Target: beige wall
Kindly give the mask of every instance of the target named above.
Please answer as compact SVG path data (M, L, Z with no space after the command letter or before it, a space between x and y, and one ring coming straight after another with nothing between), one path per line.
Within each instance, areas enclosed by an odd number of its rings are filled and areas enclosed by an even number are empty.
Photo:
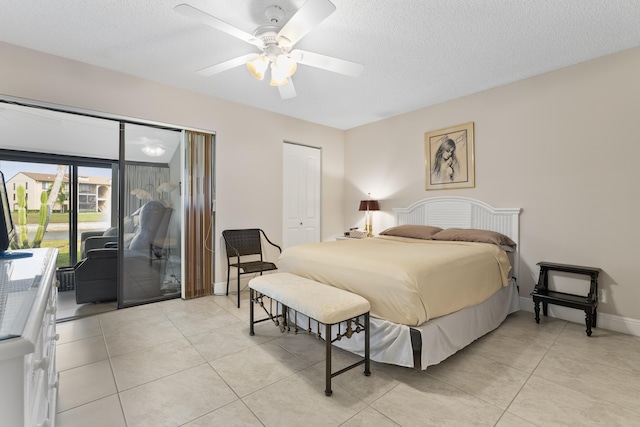
M216 245L216 283L226 279L226 264L224 250L220 251L221 230L228 228L260 227L276 242L282 242L282 145L284 140L322 148L323 175L322 182L322 237L327 240L343 230L343 131L236 104L159 84L127 75L6 44L0 42L0 56L3 64L0 68L0 94L170 124L214 131L216 135L217 160L216 179L217 186Z
M357 202L368 192L381 200L381 211L375 214L374 233L392 225L391 208L407 206L418 199L439 195L453 195L477 198L498 207L521 207L521 260L520 295L528 297L538 273L537 261L548 261L599 267L603 269L601 285L608 293L606 303L600 303L598 312L640 320L640 274L639 257L640 227L637 223L640 206L640 144L637 127L640 110L640 49L634 49L399 116L347 131L345 147L345 226L362 225L362 215L357 210ZM424 132L472 121L475 123L476 187L471 189L424 191Z
M349 226L362 225L362 216L356 206L368 191L381 200L382 212L375 213L374 232L392 225L391 207L402 207L425 197L450 194L478 198L498 207L521 207L521 296L528 296L537 275L536 263L543 260L597 266L605 270L600 285L608 291L608 301L599 305L600 312L640 320L640 295L638 257L635 242L640 241L640 228L634 223L640 204L636 159L640 159L640 145L635 127L640 109L640 49L631 50L344 132L177 89L114 72L0 43L0 94L214 131L217 135L217 188L218 192L216 281L224 280L219 249L220 231L225 228L257 226L281 241L282 187L282 142L286 140L323 148L323 239L329 239ZM472 121L476 124L476 188L429 192L424 191L423 132Z

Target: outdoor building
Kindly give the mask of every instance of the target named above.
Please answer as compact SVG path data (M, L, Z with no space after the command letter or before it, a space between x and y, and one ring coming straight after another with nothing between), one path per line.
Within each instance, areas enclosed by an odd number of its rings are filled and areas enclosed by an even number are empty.
M17 187L23 186L26 191L27 211L39 210L41 192L47 191L53 184L57 175L51 174L28 172L19 172L6 182L8 197L15 211L18 207ZM78 211L83 212L102 212L109 208L111 195L111 179L106 177L84 176L78 176ZM65 212L69 210L68 194L69 184L69 177L66 173L59 193L68 197L60 197L52 210Z

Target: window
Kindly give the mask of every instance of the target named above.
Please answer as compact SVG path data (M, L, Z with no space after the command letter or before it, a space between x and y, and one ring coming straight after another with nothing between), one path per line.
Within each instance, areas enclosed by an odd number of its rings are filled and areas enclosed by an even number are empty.
M9 175L18 176L18 181L13 181L16 190L10 192L13 210L17 210L19 198L16 193L17 189L27 187L27 180L31 185L30 191L25 191L29 213L27 217L28 225L28 243L20 245L22 250L32 247L35 238L38 221L41 194L49 196L48 192L52 189L56 176L64 167L64 177L53 205L45 235L40 243L40 247L54 247L58 249L57 267L71 266L76 264L80 256L81 234L85 231L103 231L112 225L111 215L112 211L111 203L98 213L96 194L91 192L80 197L69 181L79 174L75 171L81 167L84 175L108 182L113 178L113 162L108 160L68 158L63 156L38 153L8 151L0 149L3 170L11 171ZM41 174L50 178L32 180L28 174L36 175ZM108 201L112 201L110 185L107 192Z

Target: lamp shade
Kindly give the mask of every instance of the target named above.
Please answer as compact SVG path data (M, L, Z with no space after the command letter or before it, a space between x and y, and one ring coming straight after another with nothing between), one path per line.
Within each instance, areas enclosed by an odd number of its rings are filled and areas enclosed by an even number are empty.
M281 86L289 83L289 78L288 70L281 67L275 62L271 64L271 79L270 86Z
M266 70L269 64L269 60L263 55L261 55L246 64L248 69L255 78L259 80L263 80Z
M297 69L297 63L292 59L289 56L281 54L276 59L276 63L279 69L281 69L286 75L288 77L293 75Z
M362 200L359 207L359 211L376 211L380 210L379 208L379 204L377 200Z
M177 185L173 183L169 182L163 182L163 183L159 185L156 189L157 192L160 193L164 192L169 193L173 191L177 188Z
M154 197L149 192L145 190L140 188L136 188L130 192L130 194L136 196L138 199L143 200L150 200Z

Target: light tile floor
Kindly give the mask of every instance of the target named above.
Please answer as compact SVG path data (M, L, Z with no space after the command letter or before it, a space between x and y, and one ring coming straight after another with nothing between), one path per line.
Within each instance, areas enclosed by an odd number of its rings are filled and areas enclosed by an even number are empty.
M75 299L75 291L73 290L64 291L58 292L57 310L56 315L57 319L62 320L77 318L115 310L117 309L117 305L116 301L97 304L92 303L82 304L76 304Z
M373 363L371 377L365 377L360 366L333 379L333 397L324 396L324 343L308 335L283 335L269 322L257 325L255 337L248 334L248 299L245 291L241 309L235 308L235 297L212 296L189 301L173 300L100 314L58 324L57 369L60 375L56 425L60 427L77 426L390 426L564 426L569 425L640 426L640 338L597 328L589 339L584 332L584 326L549 318L536 325L532 313L522 311L509 316L503 325L440 364L423 371ZM355 356L337 349L334 353L334 369L352 362Z

